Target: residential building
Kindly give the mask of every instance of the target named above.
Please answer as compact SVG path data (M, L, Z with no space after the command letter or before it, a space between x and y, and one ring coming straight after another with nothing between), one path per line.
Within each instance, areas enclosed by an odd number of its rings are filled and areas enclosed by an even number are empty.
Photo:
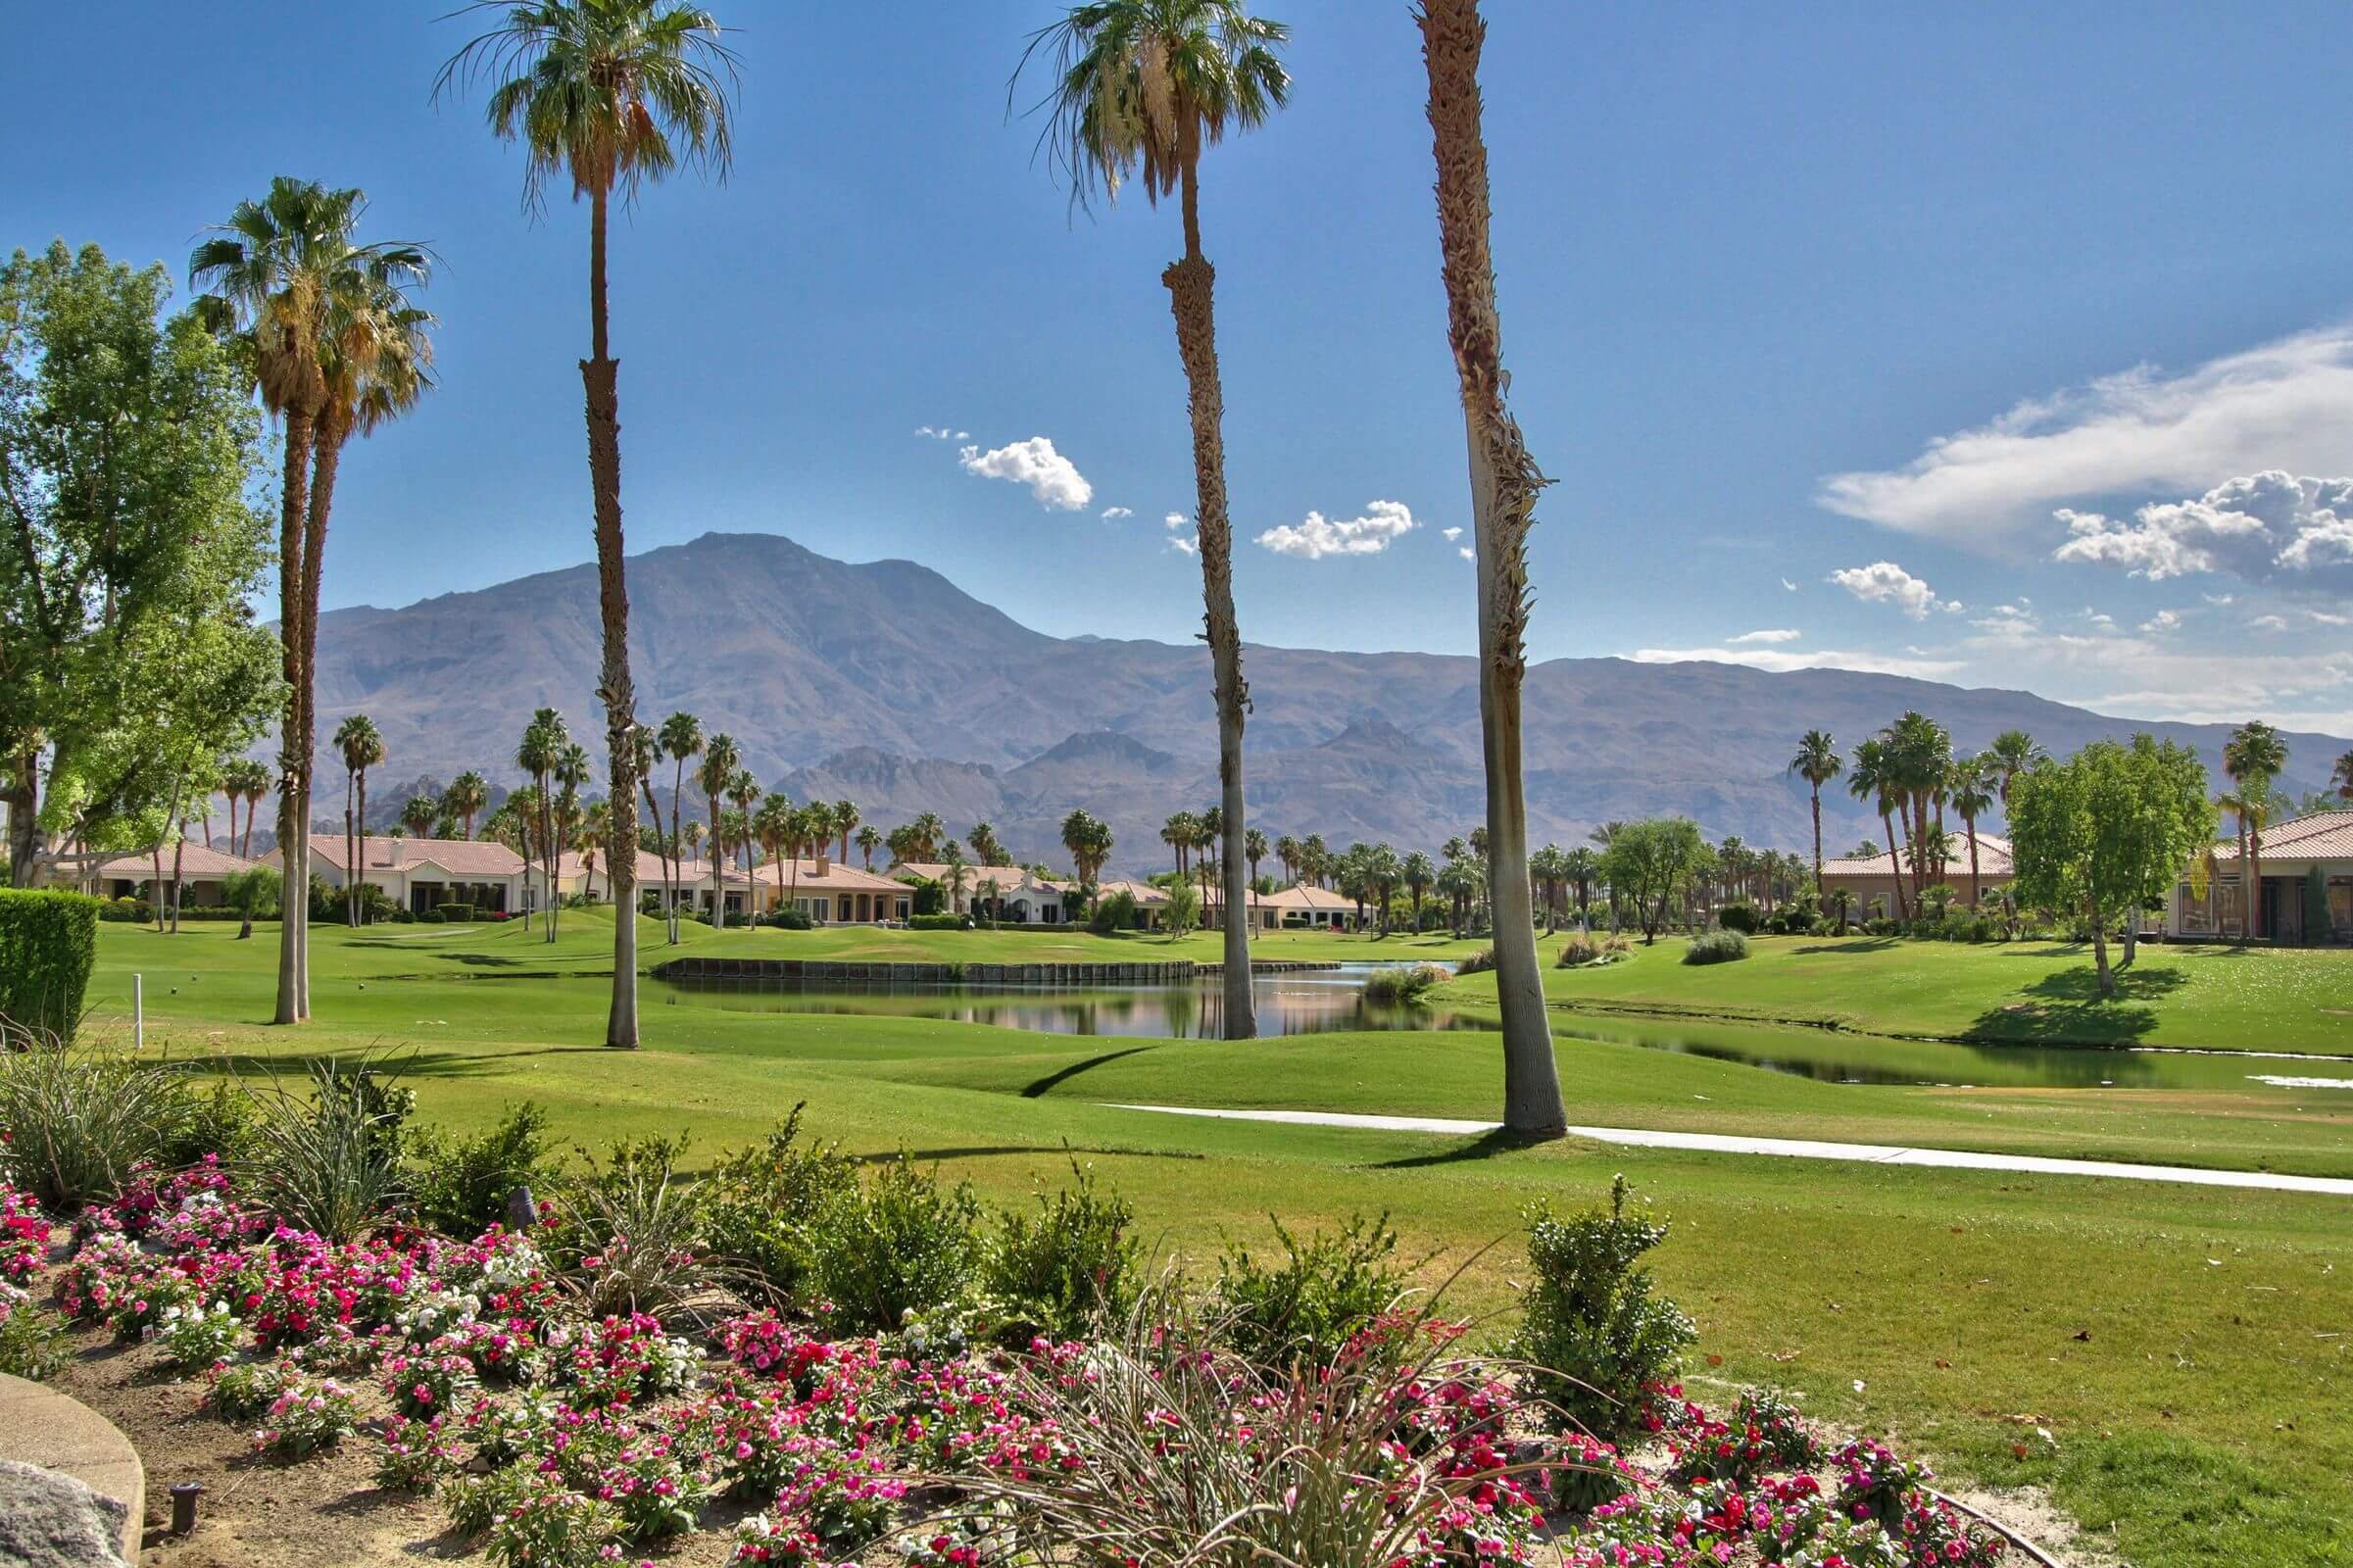
M164 884L172 884L176 867L178 894L175 904L182 908L220 907L226 903L222 885L225 878L253 867L256 862L195 843L162 849L160 859ZM104 860L89 875L101 897L154 898L158 859L154 852L121 856Z
M1022 866L987 866L966 861L961 867L961 886L954 897L954 910L1016 924L1064 924L1077 916L1082 890L1077 882L1041 876ZM948 886L951 871L948 863L893 861L890 873L895 877L914 877Z
M1826 903L1841 890L1849 895L1849 919L1893 917L1895 889L1900 876L1907 910L1915 889L1909 858L1882 852L1872 856L1853 856L1825 859L1822 871L1822 890ZM2014 874L2009 839L1981 830L1977 836L1977 873L1973 880L1968 837L1965 833L1949 832L1949 853L1941 866L1932 868L1927 884L1951 886L1960 905L1973 903L1973 887L1981 889L1984 898L2007 888Z
M2288 945L2353 945L2353 809L2320 812L2266 828L2263 835L2256 927L2267 940ZM2185 870L2169 901L2165 929L2169 936L2190 939L2234 939L2249 933L2248 906L2241 880L2236 835L2217 842L2204 863Z
M547 904L543 868L532 866L527 878L523 859L511 848L495 841L366 836L360 842L358 879L380 889L396 906L419 914L449 903L471 905L478 913L513 914ZM311 870L338 890L349 886L355 874L345 865L346 840L342 833L310 834ZM273 849L258 862L282 867L283 852Z

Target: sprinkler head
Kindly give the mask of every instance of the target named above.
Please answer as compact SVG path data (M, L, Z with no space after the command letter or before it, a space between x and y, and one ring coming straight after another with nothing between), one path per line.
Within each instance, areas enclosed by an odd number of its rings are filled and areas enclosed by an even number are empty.
M191 1533L196 1525L197 1500L206 1490L202 1485L194 1483L182 1483L172 1486L169 1490L172 1504L171 1534L176 1537L183 1537Z

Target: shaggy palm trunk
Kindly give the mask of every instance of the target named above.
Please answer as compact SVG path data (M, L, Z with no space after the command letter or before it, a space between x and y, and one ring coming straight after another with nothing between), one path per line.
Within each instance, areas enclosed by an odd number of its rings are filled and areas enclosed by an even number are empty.
M297 694L303 708L300 731L302 784L299 820L305 847L306 872L316 736L316 664L324 544L339 467L340 454L350 426L322 414L313 428L313 473L307 501L302 558L303 603L300 685ZM310 928L306 910L300 941L300 1017L307 1021L311 1016L309 946Z
M1224 1038L1249 1039L1256 1036L1250 957L1243 743L1249 698L1232 591L1231 543L1222 449L1222 395L1216 358L1213 307L1214 270L1200 248L1195 137L1188 133L1180 178L1186 255L1164 270L1162 279L1170 294L1180 354L1188 380L1196 476L1198 546L1203 580L1206 637L1212 657L1213 686L1218 716L1222 844Z
M620 486L616 363L609 355L607 296L608 194L601 186L593 193L591 268L592 358L582 364L598 561L603 651L599 695L606 707L610 763L608 875L614 911L613 979L606 1045L632 1050L639 1045L635 906L637 837L633 686L627 640L627 605Z
M281 674L287 688L282 718L277 832L282 863L283 904L274 1024L300 1023L307 1014L307 928L309 873L307 819L307 776L311 754L305 658L304 522L308 510L315 411L289 408L285 417L285 453L281 479L280 570Z
M2262 874L2262 818L2258 815L2250 825L2248 832L2249 861L2248 873L2244 883L2247 926L2256 940L2263 940L2266 936L2261 898Z
M682 863L686 848L684 840L685 830L681 802L683 771L683 754L675 764L670 819L671 829L670 852L673 859L667 872L669 884L665 892L665 922L667 941L674 945L679 941L678 904Z
M1972 891L1971 900L1973 911L1982 905L1982 882L1980 867L1978 839L1973 817L1967 823L1970 851Z
M1887 839L1891 868L1890 917L1900 920L1905 917L1903 851L1898 847L1892 816L1887 802L1883 798L1881 805L1883 827Z
M1477 562L1481 710L1486 765L1490 901L1504 1053L1504 1124L1521 1136L1553 1137L1564 1133L1565 1116L1544 1004L1532 914L1522 774L1521 694L1528 599L1525 549L1536 496L1544 482L1503 401L1508 379L1502 368L1490 238L1490 195L1477 71L1486 31L1475 0L1425 0L1419 18L1427 69L1448 328L1465 416Z
M1823 848L1820 782L1812 782L1811 806L1814 851L1815 891L1818 901L1822 894L1823 862Z
M2254 900L2249 877L2249 839L2246 813L2242 810L2237 812L2238 863L2238 884L2241 897L2241 907L2237 933L2242 946L2252 934Z
M728 850L720 825L720 805L718 797L714 794L710 797L712 891L713 895L712 919L713 929L723 930L725 926L723 868Z

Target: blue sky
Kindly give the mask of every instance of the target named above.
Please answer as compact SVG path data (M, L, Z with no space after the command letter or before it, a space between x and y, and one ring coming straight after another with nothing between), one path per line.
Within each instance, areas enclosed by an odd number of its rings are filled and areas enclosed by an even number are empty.
M1613 7L1493 0L1487 84L1502 305L1515 410L1554 486L1539 514L1534 653L1849 664L2034 690L2130 715L2273 718L2353 734L2353 497L2326 482L2353 470L2353 27L2339 6ZM1133 200L1074 221L1005 92L1023 33L1054 13L1027 0L869 6L722 2L745 70L734 178L658 187L613 238L613 337L622 363L624 499L633 549L721 529L775 530L841 558L913 557L1042 630L1186 638L1199 622L1198 570L1164 518L1193 504L1183 386L1158 270L1179 246L1175 215ZM367 188L371 232L436 246L441 387L412 419L347 458L325 580L330 604L400 604L590 557L577 360L585 351L585 213L561 200L527 220L516 153L487 136L476 102L429 106L432 73L464 35L444 4L157 6L83 2L16 18L0 72L0 244L87 241L180 271L198 231L280 172ZM1239 600L1246 637L1294 645L1466 651L1474 641L1462 436L1444 332L1418 41L1402 3L1267 0L1295 27L1293 107L1204 163L1203 240L1216 265Z

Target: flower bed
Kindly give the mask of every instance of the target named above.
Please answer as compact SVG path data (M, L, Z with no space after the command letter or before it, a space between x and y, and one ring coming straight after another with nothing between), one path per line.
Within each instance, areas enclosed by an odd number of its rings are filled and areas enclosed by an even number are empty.
M1688 1568L1749 1561L1791 1568L1993 1568L2003 1546L1926 1492L1927 1470L1873 1442L1828 1442L1786 1397L1751 1391L1720 1415L1655 1385L1646 1427L1664 1461L1649 1465L1560 1426L1521 1369L1463 1352L1458 1326L1397 1312L1378 1318L1320 1365L1279 1370L1250 1361L1171 1297L1086 1340L993 1345L1001 1324L911 1317L889 1335L829 1338L824 1321L698 1299L699 1312L582 1314L531 1238L495 1230L465 1244L393 1226L343 1245L274 1224L212 1161L182 1173L142 1172L123 1199L92 1214L70 1260L45 1262L49 1218L0 1184L0 1281L49 1294L88 1334L143 1343L155 1365L204 1375L203 1404L268 1459L306 1466L337 1447L361 1447L383 1488L429 1498L490 1563L587 1568L694 1532L730 1533L735 1563L988 1565L1033 1560L1040 1541L1071 1542L1062 1521L1111 1498L1128 1561L1163 1564L1217 1529L1297 1560L1376 1560L1403 1568L1556 1563L1572 1568ZM1346 1530L1379 1553L1342 1559L1333 1532Z

